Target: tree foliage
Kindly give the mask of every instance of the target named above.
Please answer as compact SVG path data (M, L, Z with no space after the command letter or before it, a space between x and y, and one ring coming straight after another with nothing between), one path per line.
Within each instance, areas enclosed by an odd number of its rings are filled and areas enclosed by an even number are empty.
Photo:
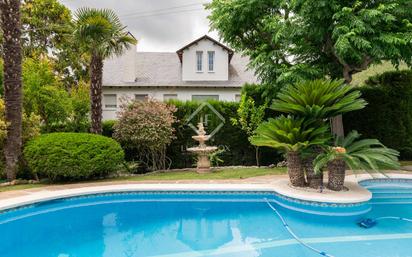
M250 57L250 65L265 84L280 85L310 78L310 79L328 76L332 78L344 78L347 83L351 82L352 74L365 70L373 63L379 63L383 60L389 60L396 66L402 61L411 66L412 62L412 2L407 0L354 1L344 0L320 0L316 1L306 0L236 0L232 1L220 0L214 0L207 7L211 12L210 19L212 28L217 30L222 39L235 49Z
M237 111L238 117L237 119L232 119L232 123L235 125L239 125L243 131L247 134L249 142L253 136L257 128L263 121L265 117L265 111L267 107L266 103L262 105L257 105L252 97L246 94L242 94L242 95L239 107ZM255 148L255 153L256 165L260 167L259 156L259 148L257 145Z
M37 137L40 133L40 117L34 114L30 114L22 113L22 139L23 145L30 140L35 137ZM4 151L4 145L7 134L7 122L5 118L5 107L4 100L0 98L0 151ZM4 156L0 156L0 177L3 177L3 173L5 164Z
M65 40L70 36L72 29L72 18L70 10L58 1L56 0L25 0L21 8L23 29L24 33L23 38L23 46L26 56L36 56L42 53L48 53L49 50L56 51L61 50Z
M71 90L70 94L71 102L73 113L71 117L72 123L78 126L84 127L89 125L90 101L90 92L89 85L83 81L79 81L78 85ZM75 128L74 131L81 131L81 128Z
M31 59L26 59L23 65L23 90L25 95L23 104L24 106L24 110L28 113L34 113L39 115L46 127L53 123L65 122L70 116L72 112L71 102L68 94L65 90L62 85L53 72L50 62L46 59L38 60Z
M256 129L259 125L263 122L265 114L265 110L267 106L266 104L262 105L257 105L252 97L248 96L244 94L241 99L239 107L237 111L238 119L232 119L233 124L240 125L243 131L247 134L249 138L253 136Z
M61 77L65 87L69 89L87 75L86 67L86 63L88 59L87 55L79 54L79 45L77 41L73 40L72 36L74 28L73 23L73 18L70 10L57 0L24 0L22 6L22 25L23 33L22 40L25 57L36 58L40 56L47 56L53 63L53 69Z

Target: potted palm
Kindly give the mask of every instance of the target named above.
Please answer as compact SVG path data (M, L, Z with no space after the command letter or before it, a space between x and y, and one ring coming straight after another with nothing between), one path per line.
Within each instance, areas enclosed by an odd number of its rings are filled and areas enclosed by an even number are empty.
M338 115L364 108L367 103L361 97L360 91L354 90L349 86L344 84L342 80L320 80L306 81L285 87L281 91L271 105L271 109L307 119L314 120L320 124L322 124L329 119ZM311 150L312 155L308 155L302 160L308 183L310 187L317 188L321 186L323 182L322 173L315 173L313 167L313 161L316 155L322 150L315 146Z
M327 166L328 172L328 182L327 187L332 190L336 191L340 191L344 189L344 183L346 166L352 170L377 171L379 172L381 168L390 169L399 169L400 167L398 160L399 153L395 150L387 148L376 139L366 139L358 140L360 135L357 131L352 131L345 137L337 137L334 146L327 146L322 153L318 155L314 161L314 169L316 173L321 173L323 168Z
M284 116L282 115L274 119L270 119L266 122L263 123L256 129L255 134L251 139L252 144L259 146L265 146L277 149L286 154L288 173L292 185L298 187L304 187L306 183L300 156L301 151L315 145L321 145L326 143L330 138L329 129L327 125L314 126L314 121L308 121L302 118L295 118L291 116Z

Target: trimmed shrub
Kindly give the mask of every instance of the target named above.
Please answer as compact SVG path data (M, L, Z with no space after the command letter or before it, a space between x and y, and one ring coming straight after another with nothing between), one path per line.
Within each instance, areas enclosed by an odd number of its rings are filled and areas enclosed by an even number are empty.
M37 174L41 177L46 177L53 181L80 180L105 176L115 171L124 159L124 153L120 145L114 140L103 136L83 133L53 133L46 134L29 141L24 150L24 156L31 171Z
M108 137L112 137L114 132L114 125L115 125L117 121L115 120L107 120L102 122L102 135Z
M406 70L404 71L396 71L386 72L380 75L369 78L365 86L361 87L362 96L369 104L362 110L349 113L344 116L345 131L355 130L359 131L364 138L377 138L385 145L400 151L402 159L408 159L412 158L412 71Z

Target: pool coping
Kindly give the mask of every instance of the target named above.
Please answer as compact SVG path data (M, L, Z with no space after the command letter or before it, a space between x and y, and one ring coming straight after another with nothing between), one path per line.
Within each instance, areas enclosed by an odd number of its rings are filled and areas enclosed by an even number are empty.
M212 184L139 184L121 184L97 186L85 187L57 190L54 191L46 189L26 195L0 200L0 211L41 202L53 200L80 196L107 193L115 193L139 191L158 191L162 192L185 191L220 191L225 192L229 191L272 192L288 197L303 201L345 204L366 202L370 200L372 195L369 191L358 184L360 181L372 179L383 179L387 178L398 179L412 179L412 174L390 174L386 176L379 174L375 174L372 176L368 174L363 174L359 175L347 175L345 185L351 190L338 192L326 190L321 193L316 190L304 189L295 189L290 186L287 179L281 178L271 182L258 184L235 184L237 183L227 184L220 183Z

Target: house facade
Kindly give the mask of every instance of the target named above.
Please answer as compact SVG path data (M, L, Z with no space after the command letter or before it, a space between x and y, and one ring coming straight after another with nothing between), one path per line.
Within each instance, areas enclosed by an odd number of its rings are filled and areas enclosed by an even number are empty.
M162 101L176 99L184 101L213 99L223 101L239 101L241 88L246 83L257 83L253 72L247 69L248 59L235 53L226 46L208 36L204 36L179 49L176 53L162 52L137 52L135 47L131 48L121 56L112 58L105 62L103 74L103 120L116 119L116 114L122 102L131 99L144 100L147 96Z

